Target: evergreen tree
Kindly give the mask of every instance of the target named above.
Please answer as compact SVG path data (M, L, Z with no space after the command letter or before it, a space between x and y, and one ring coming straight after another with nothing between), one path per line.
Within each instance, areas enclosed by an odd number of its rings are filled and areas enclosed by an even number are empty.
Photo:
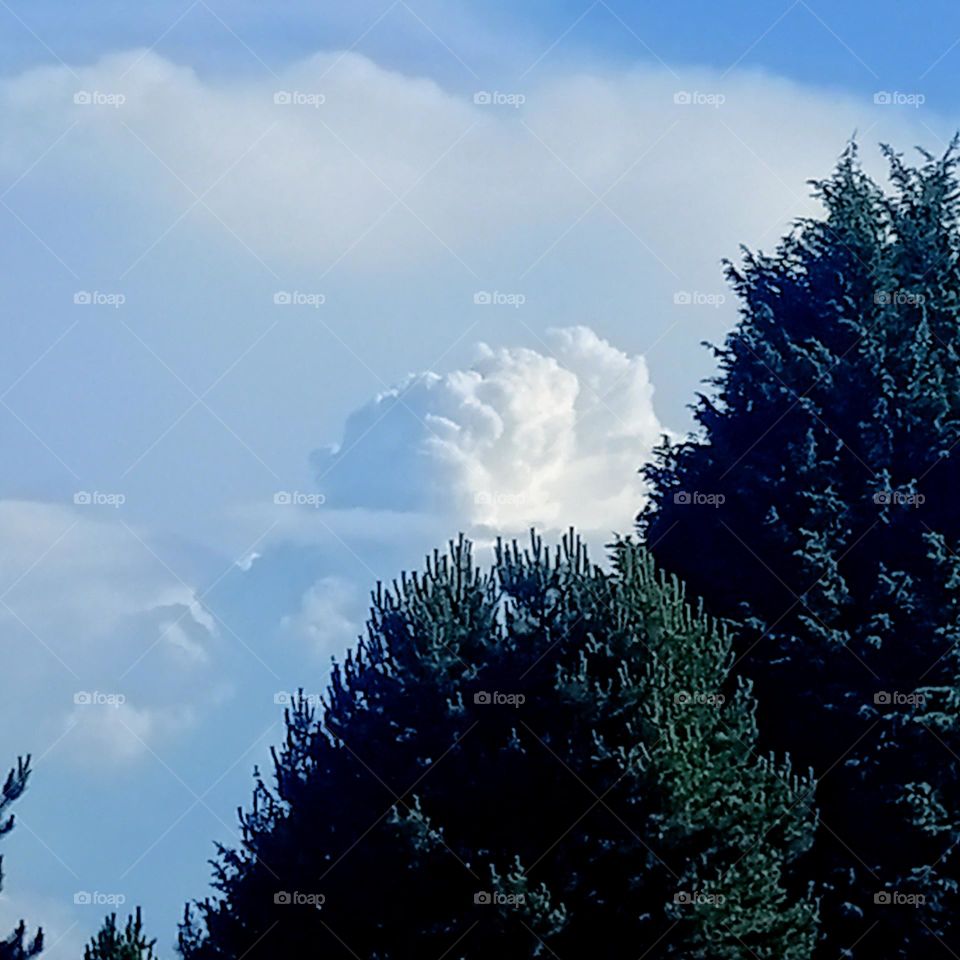
M135 914L129 916L125 927L122 931L117 925L117 917L115 913L106 918L101 929L85 949L84 960L155 960L153 949L156 940L147 940L143 932L141 910L137 906Z
M18 758L16 767L10 770L0 793L0 838L10 832L14 825L14 816L8 812L8 808L21 796L26 788L30 773L30 756ZM42 929L38 931L31 941L27 936L25 924L22 920L11 935L0 942L0 960L27 960L40 954L43 946ZM0 890L2 890L2 856L0 856Z
M814 768L821 822L808 868L822 896L823 957L910 958L960 953L957 840L960 835L958 689L960 484L960 242L955 143L941 159L926 154L915 168L887 148L892 187L887 193L863 172L851 145L831 178L813 185L827 212L823 219L801 220L772 255L745 253L742 266L727 265L727 274L742 302L741 321L717 354L720 368L712 396L701 396L695 410L699 433L682 443L665 443L647 475L655 491L639 525L658 561L703 597L710 612L737 622L739 666L756 682L762 743Z
M811 846L813 785L772 756L757 756L754 704L749 685L731 680L731 641L634 542L616 543L609 573L592 564L572 533L553 553L534 538L529 550L499 544L492 570L479 569L464 539L428 560L426 571L377 589L366 636L338 667L319 709L302 696L287 712L287 739L274 756L274 785L258 777L251 810L241 814L243 842L239 849L220 848L213 864L216 895L186 912L179 945L186 960L312 955L331 958L488 957L644 957L695 960L804 960L812 955L817 906L791 876L792 863Z

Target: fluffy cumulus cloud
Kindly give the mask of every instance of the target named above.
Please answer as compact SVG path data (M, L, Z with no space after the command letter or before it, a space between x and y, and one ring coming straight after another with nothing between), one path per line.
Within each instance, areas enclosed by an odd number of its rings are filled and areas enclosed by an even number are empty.
M255 583L296 579L296 566L313 567L319 562L326 571L302 590L294 610L280 617L281 638L324 658L341 655L363 629L371 585L419 564L423 555L464 531L484 553L496 535L526 537L531 526L549 538L574 525L601 557L613 531L629 532L646 495L640 470L666 431L654 410L654 391L644 357L624 352L584 326L549 330L536 348L478 345L475 362L466 368L410 374L393 388L380 392L346 419L340 442L313 452L316 492L302 497L305 503L272 507L277 518L264 554L240 569Z
M314 454L318 484L332 507L366 506L395 511L423 511L445 518L451 527L486 536L495 532L515 533L533 525L550 532L571 525L603 535L628 528L645 495L638 469L665 432L653 408L653 389L644 357L627 355L584 326L550 331L541 349L481 346L475 365L441 375L433 372L412 375L394 389L383 392L348 419L341 444Z

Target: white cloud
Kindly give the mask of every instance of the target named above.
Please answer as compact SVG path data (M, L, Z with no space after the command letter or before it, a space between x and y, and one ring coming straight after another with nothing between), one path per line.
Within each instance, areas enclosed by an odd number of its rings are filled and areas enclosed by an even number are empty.
M180 581L159 557L144 535L90 506L68 506L27 501L0 501L0 628L17 669L0 673L0 722L7 728L28 728L32 734L23 748L39 753L60 742L63 731L82 721L64 740L68 754L97 761L127 760L142 752L136 739L175 733L187 725L191 716L177 703L199 681L184 667L207 660L207 647L217 634L215 622L192 588ZM127 698L119 708L76 707L78 697L100 690L106 696ZM147 701L134 708L128 700L135 690Z
M340 445L314 454L318 485L332 508L374 507L386 510L422 512L447 520L452 534L457 527L484 537L496 532L517 533L532 525L549 532L572 525L604 537L614 530L627 530L644 499L644 486L637 472L665 431L653 409L653 390L644 358L626 355L584 326L551 331L542 352L533 349L481 346L480 355L471 369L413 375L395 389L384 392L349 418Z
M340 576L327 576L321 578L304 593L298 613L283 618L281 626L295 636L305 638L317 652L326 655L334 654L339 656L344 649L353 644L362 628L366 594L356 583Z
M207 662L210 656L203 644L194 639L181 623L180 619L161 621L159 628L159 638L181 652L183 656L189 660L197 662Z
M70 633L69 648L76 649L83 642L110 632L128 617L160 607L185 608L200 626L211 627L192 590L170 573L133 528L125 528L111 508L79 507L39 502L0 500L0 593L3 599L0 617L18 617L51 642L57 643L56 634ZM54 594L57 598L56 605L49 602Z
M471 93L451 93L429 79L396 73L354 53L321 53L287 67L278 77L254 81L204 79L150 51L111 54L74 74L61 66L34 69L1 85L0 106L8 132L0 148L0 162L17 174L71 124L78 124L43 164L63 164L102 191L104 183L133 187L124 200L156 215L164 227L200 194L216 215L201 220L219 241L236 246L224 223L273 265L329 266L343 257L363 269L441 261L453 268L449 248L478 270L494 264L521 272L593 205L602 216L579 225L576 236L609 246L612 222L617 244L630 232L644 245L643 266L672 275L673 284L689 282L691 267L716 286L716 260L740 239L752 242L813 206L805 198L807 177L827 172L846 139L869 117L871 139L892 136L895 142L930 141L941 121L930 114L879 106L834 92L815 91L762 72L640 67L613 73L546 74L524 86L522 107L474 104ZM119 106L73 103L76 92L125 99ZM723 97L719 107L697 102L696 96ZM693 103L675 102L685 92Z
M262 556L258 551L252 551L235 560L235 564L242 572L248 572L256 561Z
M95 758L97 763L126 763L163 750L166 740L189 729L195 723L194 710L185 706L167 706L158 708L138 707L126 701L115 705L96 703L76 706L65 722L64 730L69 739L71 760L88 766Z

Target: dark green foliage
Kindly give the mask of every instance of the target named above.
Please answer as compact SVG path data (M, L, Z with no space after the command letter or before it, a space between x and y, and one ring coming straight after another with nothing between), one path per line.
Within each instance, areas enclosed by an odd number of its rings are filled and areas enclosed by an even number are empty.
M106 917L103 927L84 950L84 960L155 960L153 949L156 940L147 940L143 932L141 909L137 907L135 914L129 916L125 928L121 931L117 925L117 917L115 913Z
M14 827L14 816L8 812L8 808L20 797L26 788L30 774L30 755L24 758L18 758L17 766L10 770L0 793L0 838L8 833ZM11 935L0 943L0 960L27 960L40 954L43 946L43 931L39 930L31 941L27 936L25 924L21 921ZM0 857L0 889L2 889L2 857Z
M912 958L960 953L956 844L960 835L958 667L960 560L960 240L955 150L912 168L887 149L893 190L888 194L863 173L851 146L831 178L814 186L826 209L826 219L801 221L772 256L745 252L743 267L728 266L728 276L742 301L742 320L717 354L721 366L713 397L701 397L695 411L701 434L687 442L664 446L648 475L655 493L639 524L659 562L686 581L713 613L737 621L739 665L756 682L762 742L815 769L822 822L808 867L822 895L823 957Z
M305 953L324 958L511 957L681 958L694 960L805 960L815 939L816 906L791 877L792 862L810 848L812 784L772 757L757 757L753 699L748 685L730 680L731 640L686 600L681 585L657 572L645 551L629 540L614 545L611 573L592 565L573 534L552 554L535 538L529 551L500 545L492 571L478 570L463 539L446 556L434 555L423 574L406 575L390 589L377 588L367 636L334 675L319 711L301 699L287 714L287 739L275 756L275 786L258 779L251 810L241 814L244 843L239 850L221 848L214 865L217 896L188 911L181 932L181 951L188 960L273 958Z

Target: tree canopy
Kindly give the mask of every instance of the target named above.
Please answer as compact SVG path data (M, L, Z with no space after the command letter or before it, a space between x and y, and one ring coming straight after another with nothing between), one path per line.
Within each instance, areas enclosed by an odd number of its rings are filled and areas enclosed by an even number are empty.
M823 901L824 957L913 957L960 950L956 846L960 831L958 689L960 486L960 235L955 143L942 158L924 154L915 167L887 148L891 186L889 192L865 174L851 145L831 177L814 185L827 216L800 221L772 254L744 252L743 263L726 269L741 302L741 321L717 353L721 372L694 408L699 431L683 443L666 442L647 474L654 492L639 525L659 563L686 581L712 612L736 622L738 667L756 682L762 743L815 768L821 823L807 868Z
M609 571L592 564L582 543L572 533L553 551L534 537L528 550L500 543L490 569L479 568L465 539L429 559L425 570L376 589L366 637L337 668L319 708L302 698L287 712L287 738L275 755L273 784L258 778L251 808L241 814L242 846L221 849L214 863L216 895L186 913L180 947L187 959L273 957L308 946L316 956L390 958L443 954L452 957L622 956L624 948L653 957L801 960L810 956L816 928L816 904L792 876L793 863L809 848L813 831L812 782L772 756L759 755L750 685L731 678L731 640L638 545L625 539L613 546Z

